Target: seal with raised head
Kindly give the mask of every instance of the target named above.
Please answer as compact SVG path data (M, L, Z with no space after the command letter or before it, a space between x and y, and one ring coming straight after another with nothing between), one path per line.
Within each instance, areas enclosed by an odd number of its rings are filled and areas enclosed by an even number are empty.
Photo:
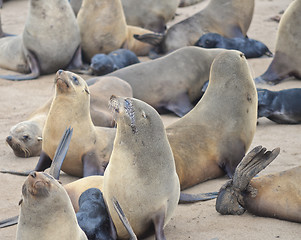
M151 30L155 32L164 32L166 27L166 23L171 20L174 16L180 0L151 0L153 1L145 0L121 0L127 24L137 26Z
M9 136L7 136L6 141L13 150L15 155L19 157L26 157L39 156L42 148L42 131L51 105L52 99L49 99L43 106L32 113L27 120L14 125L10 130ZM116 77L110 76L106 76L98 79L96 83L89 87L90 95L90 110L92 122L95 126L108 127L114 127L115 123L111 113L108 107L108 101L113 94L118 94L119 96L130 97L133 95L131 86L126 82Z
M301 89L299 88L287 89L279 91L272 91L265 89L257 88L258 98L258 118L262 117L266 117L272 121L281 124L296 124L301 123Z
M190 17L170 27L163 36L151 34L145 34L145 36L136 36L136 38L144 42L152 44L156 47L156 51L160 53L167 53L182 47L194 45L197 40L204 34L210 32L214 32L228 38L239 37L245 37L253 16L254 6L254 0L248 0L244 1L236 0L211 0L207 7Z
M104 175L104 198L116 229L118 238L125 239L128 237L128 233L115 211L112 202L112 198L116 196L137 237L141 237L151 231L156 234L156 239L165 239L163 229L170 219L178 203L180 192L179 180L177 175L174 161L172 151L169 144L160 115L149 105L139 100L131 98L123 98L112 96L110 104L115 113L115 117L117 124L117 130L112 154Z
M275 54L273 59L267 70L260 76L255 79L255 83L267 83L272 85L277 84L290 76L293 76L301 80L301 71L300 67L301 63L301 50L300 46L301 32L300 28L301 20L300 12L301 10L301 1L297 0L292 2L288 7L281 18L277 34Z
M301 209L301 189L300 185L301 177L301 166L282 171L253 178L257 174L272 162L276 158L280 151L279 147L266 153L266 149L259 146L251 151L237 167L233 179L227 182L220 190L216 203L216 210L223 215L229 214L236 215L242 215L246 210L251 213L258 216L269 217L301 223L301 217L300 213Z
M208 88L203 96L196 106L185 116L166 128L167 135L174 155L177 170L182 190L204 181L222 176L226 173L230 176L234 174L235 168L242 159L251 144L256 129L257 115L257 92L246 59L241 52L233 50L227 50L216 57L212 64L210 72L209 84Z
M226 50L220 49L204 49L193 46L182 48L166 56L153 60L132 65L109 74L109 76L116 76L128 82L131 86L133 90L133 97L141 100L149 104L160 112L163 110L168 110L173 112L179 116L183 116L193 108L193 104L201 98L202 94L202 88L204 84L209 78L210 67L214 59L217 55ZM93 83L98 79L90 79L86 82Z
M51 176L49 174L42 172L32 172L27 178L22 188L22 198L20 202L21 207L16 240L43 239L47 240L54 239L64 239L87 240L86 234L82 231L77 222L76 216L69 198L66 192L61 184Z
M246 58L256 58L260 57L264 55L271 57L273 56L273 55L266 45L260 41L248 38L226 38L216 33L205 33L195 44L195 46L197 46L205 48L222 48L232 50L236 50L240 51L244 54Z
M74 14L70 5L67 0L51 0L47 1L39 0L31 0L29 3L29 11L23 32L20 36L5 37L0 39L0 67L14 71L24 73L25 75L10 76L10 75L0 76L2 78L13 80L24 80L36 78L41 74L55 73L58 69L70 67L81 67L80 42L80 32Z
M88 87L85 81L80 77L70 72L59 70L56 75L55 80L56 87L55 90L55 95L50 108L43 132L42 150L39 161L35 169L38 171L43 171L50 165L53 158L57 143L60 136L66 127L73 126L73 137L71 141L69 150L62 166L62 170L68 174L79 177L91 175L103 174L111 153L113 145L113 141L115 136L115 128L95 127L92 122L90 114L90 95Z
M81 43L83 54L85 61L89 62L94 55L99 53L103 53L107 54L119 48L125 48L131 50L137 55L147 55L152 46L134 39L133 35L136 34L151 33L151 31L137 27L127 25L120 0L84 0L78 14L77 19L81 35Z

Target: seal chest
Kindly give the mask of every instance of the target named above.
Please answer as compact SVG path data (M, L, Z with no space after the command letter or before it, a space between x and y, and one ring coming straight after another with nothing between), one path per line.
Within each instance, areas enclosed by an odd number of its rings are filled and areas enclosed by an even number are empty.
M110 105L114 112L117 125L117 131L112 154L104 176L104 197L117 231L118 237L123 239L128 237L127 232L120 220L113 207L111 199L116 196L135 233L140 236L146 232L154 222L155 230L158 227L162 229L170 219L178 203L180 190L178 177L176 173L174 160L170 146L167 139L163 124L158 113L149 105L139 100L130 98L123 98L112 96L110 101ZM155 222L159 218L163 219L162 226L157 226Z

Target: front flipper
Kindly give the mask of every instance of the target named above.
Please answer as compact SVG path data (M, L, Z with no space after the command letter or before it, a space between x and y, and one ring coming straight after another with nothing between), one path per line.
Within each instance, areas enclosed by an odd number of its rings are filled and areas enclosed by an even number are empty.
M30 80L38 78L40 75L40 69L38 61L34 54L28 51L26 54L26 59L28 63L31 73L30 74L18 75L0 75L0 79L1 78L9 80L17 81Z
M153 223L155 231L155 234L156 240L166 240L164 232L164 227L165 215L165 211L160 210L153 218Z
M165 106L166 109L170 111L175 113L177 116L182 117L186 114L191 110L192 110L194 106L192 104L187 94L188 93L182 93L175 98L168 102Z
M83 65L82 59L82 55L81 46L78 46L78 47L73 56L70 62L67 67L67 70L69 70L73 71L73 69L81 69Z
M107 165L107 161L99 161L99 158L94 151L91 151L83 155L82 159L83 169L83 177L91 176L92 175L99 175L103 176L104 174L105 169Z
M16 216L0 221L0 228L3 228L15 225L19 222L18 221L19 216Z
M192 203L200 201L204 201L211 200L217 198L218 194L218 192L203 193L197 194L192 194L182 193L181 191L180 196L179 203L182 204L188 203Z

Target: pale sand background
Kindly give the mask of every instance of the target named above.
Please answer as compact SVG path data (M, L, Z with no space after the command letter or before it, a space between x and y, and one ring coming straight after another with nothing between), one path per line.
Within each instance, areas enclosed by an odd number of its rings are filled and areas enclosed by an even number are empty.
M291 240L301 239L301 225L296 223L254 216L247 213L241 216L222 216L215 211L215 200L188 205L179 205L174 216L165 229L167 239L217 239L221 240L260 239L270 240L275 239L284 239ZM0 169L7 169L26 170L34 168L38 159L37 157L26 159L15 157L5 140L11 126L23 120L34 110L46 101L49 97L53 95L54 89L53 85L54 75L47 75L36 80L21 82L13 82L0 79ZM297 166L301 164L301 145L300 141L301 125L278 125L266 119L260 119L251 148L257 145L263 145L270 149L277 147L281 147L281 153L278 157L262 174L283 170ZM276 35L278 23L267 20L271 17L276 15L287 7L291 0L256 0L254 16L247 36L263 41L274 53ZM21 194L21 186L26 178L22 177L0 174L0 219L16 215L19 211L18 204ZM28 8L26 0L11 0L6 3L1 11L3 27L6 32L18 34L22 32ZM189 192L200 192L217 191L226 180L226 177L221 179L208 181L189 190ZM271 57L249 60L254 76L262 74L270 63ZM208 0L194 6L178 9L175 21L186 18L202 8L207 4ZM0 230L0 240L15 239L16 226ZM294 80L282 83L269 89L282 89L296 87L301 87L301 81ZM62 174L61 180L64 184L77 179ZM170 122L175 119L165 115L164 119ZM10 71L0 70L1 75Z

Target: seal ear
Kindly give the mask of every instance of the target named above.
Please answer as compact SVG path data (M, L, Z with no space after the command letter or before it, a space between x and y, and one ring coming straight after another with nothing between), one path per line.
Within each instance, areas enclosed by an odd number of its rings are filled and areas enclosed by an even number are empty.
M84 89L86 93L90 94L90 93L87 87L84 88L86 89Z
M23 201L23 199L22 197L18 203L18 205L21 205Z

